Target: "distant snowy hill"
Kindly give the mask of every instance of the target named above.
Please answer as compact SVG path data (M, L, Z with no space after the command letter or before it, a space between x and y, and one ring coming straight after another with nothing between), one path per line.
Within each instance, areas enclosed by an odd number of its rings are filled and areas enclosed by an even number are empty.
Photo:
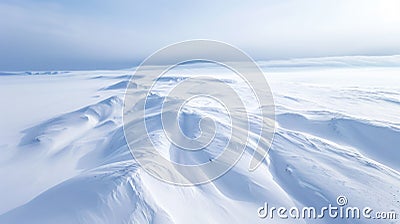
M264 163L254 172L247 171L251 155L247 151L235 167L220 178L210 183L193 187L179 187L158 181L142 170L133 158L126 143L122 127L122 109L125 89L133 70L103 71L37 72L0 72L0 102L1 108L0 127L0 224L107 223L113 224L126 223L397 223L400 219L396 220L336 219L306 219L288 220L276 218L272 220L259 218L256 210L266 202L271 206L297 207L312 206L319 208L330 204L337 205L336 198L341 195L347 196L349 206L370 207L377 211L400 211L400 65L398 56L384 58L346 58L312 59L305 61L265 62L261 63L274 95L277 126L273 144ZM175 78L160 79L161 85L173 85L181 78L178 73ZM334 66L345 63L357 66ZM215 73L212 69L204 68L206 72ZM194 118L185 122L196 122ZM167 144L161 140L160 145Z

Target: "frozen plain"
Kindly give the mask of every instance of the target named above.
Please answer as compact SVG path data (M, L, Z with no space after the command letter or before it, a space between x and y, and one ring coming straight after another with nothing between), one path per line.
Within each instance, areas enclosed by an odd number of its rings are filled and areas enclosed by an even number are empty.
M0 77L0 104L2 108L0 119L0 224L39 223L129 223L396 223L400 220L379 220L307 219L287 220L276 218L272 220L257 217L257 209L266 202L272 206L298 207L309 206L321 207L336 203L336 198L340 195L347 196L349 205L361 207L369 206L376 211L400 211L400 56L386 57L347 57L304 59L286 61L260 62L273 93L276 109L276 132L272 146L264 163L254 172L247 171L251 153L245 152L241 160L225 175L210 183L192 187L179 187L160 182L143 171L134 160L125 141L122 125L122 111L125 88L135 70L50 72L1 72ZM181 78L180 74L159 81L168 86L176 84ZM209 116L217 116L210 105ZM217 73L211 69L204 68L203 72ZM167 148L169 142L159 142ZM172 153L165 155L174 159Z

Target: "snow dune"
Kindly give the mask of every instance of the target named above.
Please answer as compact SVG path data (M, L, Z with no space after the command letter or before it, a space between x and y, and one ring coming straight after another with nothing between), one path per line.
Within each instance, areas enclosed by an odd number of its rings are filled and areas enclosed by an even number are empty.
M109 71L8 73L0 76L0 105L4 106L0 122L0 224L41 223L280 223L289 223L285 219L264 220L257 217L257 209L266 202L274 207L309 206L321 207L330 204L336 205L336 198L340 195L346 195L350 206L370 207L377 211L400 211L400 153L399 149L400 141L400 69L390 60L390 67L373 67L373 57L366 66L352 62L356 67L331 67L332 59L328 60L329 67L307 65L298 70L296 66L277 66L271 70L264 68L275 98L277 128L273 144L264 163L254 172L247 171L253 150L248 149L232 170L211 183L192 187L179 187L158 181L142 170L132 157L126 143L122 126L123 95L130 76L133 72L129 70ZM163 156L175 161L191 164L201 163L218 154L217 148L224 144L229 134L229 128L221 124L214 147L187 156L177 153L166 140L159 135L160 127L156 108L160 106L161 95L154 95L154 114L149 113L149 126ZM180 121L184 127L184 134L191 137L198 136L198 120L205 113L217 119L221 108L211 104L204 107L199 103L191 105L191 110L184 111ZM328 218L320 220L295 220L295 223L388 223L388 220L337 220ZM177 74L173 77L159 79L160 87L173 85L184 77ZM340 63L350 59L342 58L336 62ZM236 81L223 77L234 85ZM383 64L384 59L380 59L378 65ZM142 94L138 87L138 98Z

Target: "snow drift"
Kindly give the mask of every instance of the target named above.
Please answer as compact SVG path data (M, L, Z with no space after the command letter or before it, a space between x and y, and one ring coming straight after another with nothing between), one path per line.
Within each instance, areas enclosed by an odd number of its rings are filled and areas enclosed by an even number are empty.
M400 175L399 171L400 151L400 83L399 68L389 59L390 67L384 65L385 58L379 60L380 67L373 67L372 59L368 59L368 66L363 66L359 59L356 67L332 67L332 60L341 63L349 58L334 59L330 58L327 67L307 65L297 70L298 61L292 66L277 66L271 71L264 67L274 95L277 112L277 129L272 147L264 163L254 172L247 171L252 152L247 150L233 169L220 178L210 183L193 187L178 187L158 181L142 170L132 157L126 143L122 127L122 110L124 89L130 80L131 70L111 71L9 73L0 76L1 105L4 113L0 118L0 224L41 223L267 223L289 223L283 219L266 220L258 218L257 209L266 202L276 207L307 206L319 207L335 203L339 195L347 196L350 206L370 207L377 211L400 211ZM173 160L190 163L203 162L218 152L200 152L189 158L176 157L166 139L158 138L158 143L165 156ZM186 135L194 137L198 134L199 111L194 110L183 113L182 121ZM323 219L294 220L298 223L387 223L387 220L340 220L327 218ZM171 85L182 77L178 74L172 78L157 80L164 85ZM210 115L218 117L218 109L212 105L201 109L207 109ZM222 127L219 144L223 144L228 128ZM158 129L159 122L155 118L150 128Z

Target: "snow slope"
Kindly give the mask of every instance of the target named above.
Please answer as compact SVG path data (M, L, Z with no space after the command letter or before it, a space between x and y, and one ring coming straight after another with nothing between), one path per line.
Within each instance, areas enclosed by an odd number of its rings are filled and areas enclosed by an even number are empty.
M300 62L280 62L278 66L263 66L275 98L277 127L273 145L264 163L254 172L247 171L252 152L246 151L236 166L222 177L210 183L193 187L179 187L160 182L143 171L133 159L126 144L122 127L122 111L124 91L133 70L105 71L44 72L22 73L5 72L0 77L0 104L2 109L0 139L0 224L42 223L370 223L396 223L396 220L383 220L299 219L290 221L276 218L272 220L260 219L256 210L266 202L274 207L310 206L321 207L330 204L336 205L336 198L340 195L346 195L350 206L370 207L377 211L400 211L400 151L400 67L395 64L395 58L370 58L363 64L364 58L332 58L319 60L296 67ZM193 110L186 113L183 118L186 134L196 136L198 117L205 113L218 119L218 107L211 105L198 109L195 104ZM211 151L202 152L191 158L180 157L170 148L166 139L159 138L158 143L165 156L179 162L198 163L218 153ZM186 70L172 77L159 80L161 86L172 86L186 74ZM222 126L219 138L222 145L229 132ZM160 130L159 121L154 120L152 124L155 131ZM203 72L218 73L218 70L204 68ZM390 61L389 65L385 66L385 60Z

